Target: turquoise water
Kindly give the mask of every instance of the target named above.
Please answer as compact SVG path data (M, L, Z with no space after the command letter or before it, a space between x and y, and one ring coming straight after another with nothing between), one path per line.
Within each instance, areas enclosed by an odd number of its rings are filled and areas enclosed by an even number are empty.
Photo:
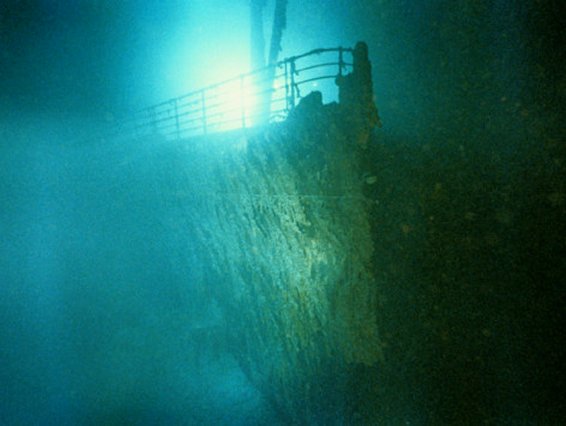
M185 189L211 190L213 178L191 181L191 176L207 176L200 168L229 151L248 153L246 143L211 149L201 161L185 162L159 140L114 143L98 136L100 130L126 112L192 88L178 77L208 85L206 72L191 76L188 68L201 70L201 58L222 57L222 37L247 46L247 25L219 29L214 14L245 19L247 7L218 1L123 3L21 1L9 0L0 7L0 425L286 425L301 417L304 424L544 424L561 424L564 386L559 374L564 353L558 329L563 317L565 206L562 43L557 1L371 1L290 3L282 57L324 46L352 46L359 38L368 42L377 104L384 127L375 131L358 167L314 155L316 148L288 152L288 157L320 179L334 179L337 188L355 181L372 207L356 216L334 216L337 233L317 233L303 217L294 224L280 223L304 236L304 249L288 260L277 258L278 248L294 246L266 225L258 232L273 250L243 239L235 249L230 226L207 235L218 216L236 228L245 226L249 217L215 209L212 216L194 216L210 206ZM306 338L300 327L296 364L309 367L265 378L266 366L285 354L296 335L279 336L279 345L240 340L232 334L238 324L260 324L257 336L276 335L277 326L265 325L297 307L258 291L254 305L240 303L247 288L218 293L240 267L250 284L284 282L280 275L266 279L261 268L234 262L255 252L262 265L302 265L313 258L313 275L340 277L351 272L348 262L325 263L323 259L341 259L324 244L363 232L372 240L370 260L377 297L368 337L377 329L380 350L347 364L339 354L314 368L310 363L330 332L346 329L335 306L328 309L338 320L322 325ZM227 167L226 177L213 176L215 196L238 187L237 172ZM253 172L274 159L252 150L249 176L260 186L266 177ZM312 175L291 181L276 180L287 189L308 188ZM264 358L242 360L252 347L267 348ZM211 256L211 249L226 238L226 258ZM301 391L312 398L314 411L301 406ZM324 216L313 201L304 217ZM369 343L348 341L346 347L367 348ZM362 239L351 251L370 249ZM344 199L335 211L350 212ZM272 173L283 173L285 167L274 163ZM319 308L331 297L321 291ZM325 373L311 378L306 373L323 369ZM169 58L183 57L182 65Z

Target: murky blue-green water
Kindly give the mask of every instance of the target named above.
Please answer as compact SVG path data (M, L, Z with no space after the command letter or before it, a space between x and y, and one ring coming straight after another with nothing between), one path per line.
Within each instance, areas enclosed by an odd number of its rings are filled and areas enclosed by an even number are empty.
M0 6L0 425L284 425L290 418L276 409L269 391L252 384L252 374L238 362L224 311L205 290L212 259L199 248L206 238L189 232L191 195L178 193L179 204L171 203L170 191L192 173L163 159L161 145L125 143L118 145L97 137L99 130L123 113L210 82L206 78L225 78L249 60L247 2L205 1L175 2L7 1ZM346 401L359 409L345 418L340 410L317 417L340 424L361 424L370 417L375 424L561 424L564 386L559 373L564 352L558 330L563 319L564 225L565 202L562 50L563 34L557 1L405 1L373 0L289 2L282 57L321 47L368 42L377 104L384 127L376 129L367 152L365 195L375 203L372 212L373 264L379 296L376 319L384 357L376 366L352 366L352 377L372 377L357 394L336 394L332 380L313 377L330 401ZM306 229L305 247L322 253ZM208 182L190 183L206 191ZM338 218L346 228L353 218ZM256 249L243 241L241 251ZM225 258L227 277L233 263ZM223 229L209 239L222 239Z

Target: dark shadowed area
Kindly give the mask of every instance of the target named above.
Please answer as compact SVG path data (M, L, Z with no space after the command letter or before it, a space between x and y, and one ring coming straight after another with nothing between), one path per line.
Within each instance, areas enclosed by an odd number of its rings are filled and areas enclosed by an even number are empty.
M111 138L106 131L132 112L250 70L250 3L265 4L265 36L268 41L275 1L219 0L116 1L104 0L3 0L0 5L0 425L218 425L561 424L564 418L563 348L559 325L564 321L564 269L566 196L564 110L564 20L556 0L302 0L289 0L279 59L322 47L354 47L360 39L367 43L372 67L373 89L382 126L362 133L356 111L335 103L323 106L312 96L284 122L246 131L172 141L159 136Z

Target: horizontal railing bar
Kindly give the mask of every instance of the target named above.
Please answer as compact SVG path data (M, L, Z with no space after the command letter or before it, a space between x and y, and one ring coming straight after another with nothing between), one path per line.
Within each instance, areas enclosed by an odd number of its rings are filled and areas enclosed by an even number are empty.
M330 79L335 79L336 77L336 75L325 75L327 76L322 76L309 79L298 82L295 84L300 85L305 84L310 82L315 81Z
M188 119L184 119L178 123L181 123L179 124L186 123L196 121L202 121L203 119L203 117L201 116L197 117L196 117Z
M323 80L334 79L344 71L349 72L353 64L343 60L343 53L352 53L354 49L337 47L312 50L303 54L286 58L278 62L225 80L139 110L115 125L129 132L141 135L156 132L170 138L189 137L219 131L225 128L251 127L270 121L281 121L295 106L297 101L303 98L298 88L306 84ZM315 59L302 62L304 58L339 52L338 61L325 56L322 63ZM337 72L330 75L316 75L318 69L336 67ZM295 65L299 60L304 67Z
M345 52L352 53L354 49L350 48L346 48L338 47L336 48L321 48L312 50L303 54L287 58L283 60L278 63L284 64L286 62L296 61L297 60L308 56L317 55L327 52L341 52L339 51Z
M179 108L186 107L186 106L199 105L201 101L198 99L199 100L195 100L185 103L180 103L176 106Z
M339 66L341 64L338 62L326 62L328 63L316 64L302 68L297 69L294 71L298 74L305 71L313 69L332 66L335 67Z
M285 63L294 62L308 56L317 55L328 52L351 52L354 50L350 48L328 48L326 49L315 49L303 54L283 59L275 64L269 65L244 74L241 74L237 76L205 87L178 97L172 98L157 104L154 107L165 105L172 102L176 99L181 99L192 95L195 96L199 95L203 92L209 91L219 86L232 82L238 81L245 77L255 75L268 70L274 67L282 67Z

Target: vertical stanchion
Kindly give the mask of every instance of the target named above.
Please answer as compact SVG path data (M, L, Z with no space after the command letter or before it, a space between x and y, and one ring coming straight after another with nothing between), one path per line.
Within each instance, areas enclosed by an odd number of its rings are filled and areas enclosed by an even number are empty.
M339 66L338 75L341 76L343 75L344 64L343 55L343 48L341 47L339 47Z
M293 58L290 62L290 80L291 92L290 99L291 108L292 110L295 106L295 92L297 89L295 81L296 68L294 59Z
M179 139L198 134L214 133L236 127L239 120L243 129L251 128L269 123L272 117L275 121L283 118L294 109L301 99L301 91L314 90L319 80L334 79L336 74L327 75L318 68L323 67L327 70L338 66L337 76L342 77L352 71L351 57L353 50L344 46L326 49L316 49L298 56L294 56L217 84L141 110L135 114L127 130L134 133L133 137L142 137L149 134L163 134L168 137ZM337 54L337 63L332 59L323 62L312 56L329 53L333 56ZM239 89L239 106L233 96Z
M287 114L291 109L290 104L289 81L289 69L288 71L289 66L288 61L284 60L284 70L285 88L286 110Z
M203 89L201 92L201 111L202 117L203 133L207 135L207 126L206 111L205 96L205 92Z
M245 129L246 127L246 107L245 102L246 104L245 93L245 75L241 75L240 78L240 102L241 112L242 128Z
M156 115L155 107L153 107L148 110L148 113L150 117L151 126L154 134L156 134L158 133L157 124L157 119Z
M176 138L179 139L180 139L180 127L179 120L178 105L177 98L176 98L173 100L174 104L174 111L176 130Z

